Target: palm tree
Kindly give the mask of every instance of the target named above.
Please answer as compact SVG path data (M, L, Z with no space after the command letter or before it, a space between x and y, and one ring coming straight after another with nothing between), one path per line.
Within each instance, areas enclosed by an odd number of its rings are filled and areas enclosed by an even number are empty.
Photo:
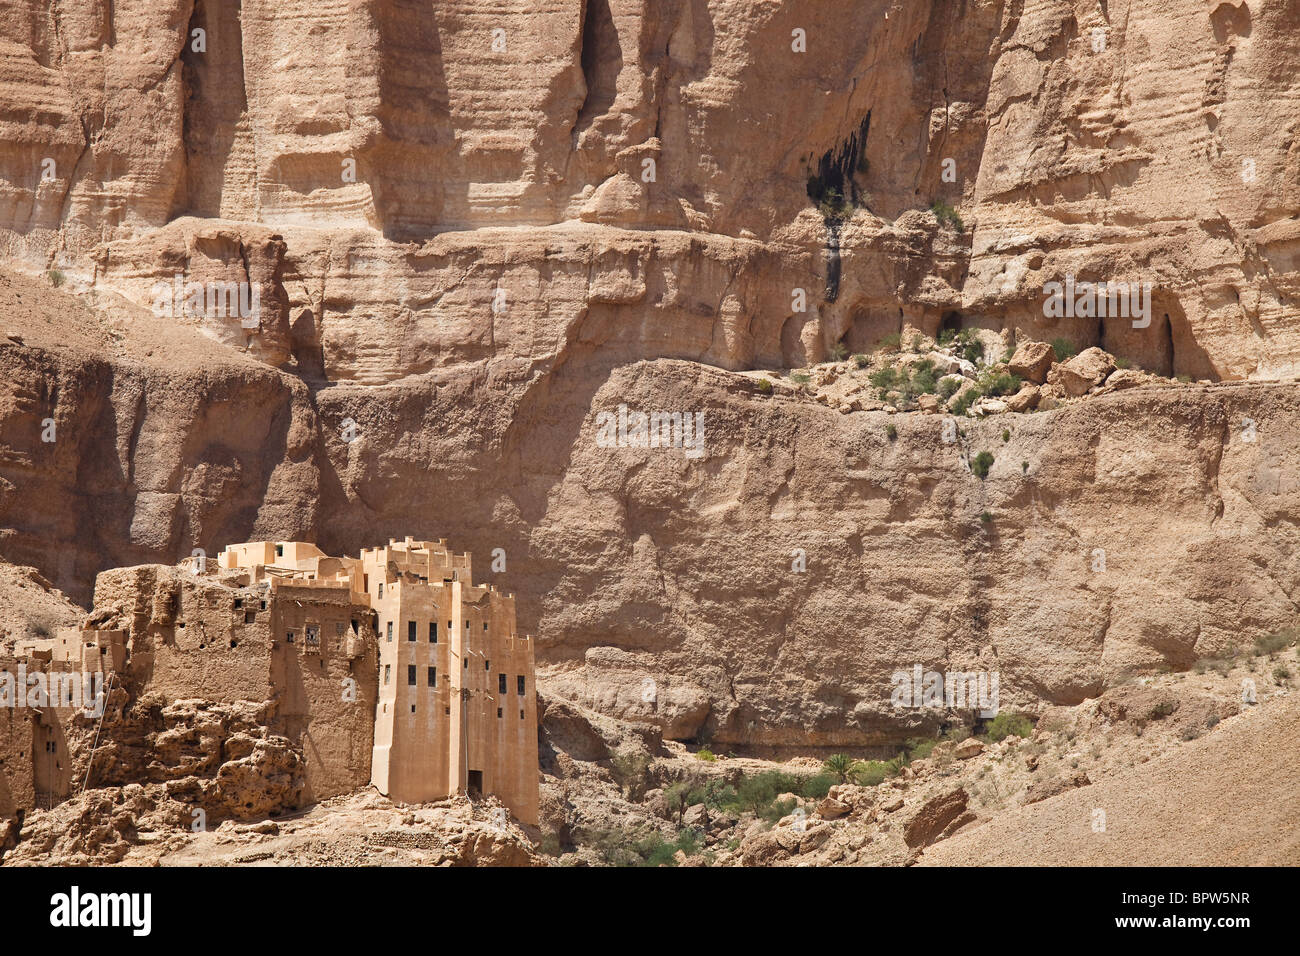
M827 758L823 764L823 770L837 777L840 784L848 782L853 772L856 761L844 754L835 754Z

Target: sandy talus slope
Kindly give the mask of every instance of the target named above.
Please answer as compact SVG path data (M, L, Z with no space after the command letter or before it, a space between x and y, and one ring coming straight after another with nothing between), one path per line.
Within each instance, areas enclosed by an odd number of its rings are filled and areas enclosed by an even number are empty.
M1161 757L1087 787L1010 812L979 828L958 834L924 852L922 865L1300 865L1300 696L1293 695L1274 706L1232 721L1230 726ZM1094 808L1105 811L1105 832L1093 831Z

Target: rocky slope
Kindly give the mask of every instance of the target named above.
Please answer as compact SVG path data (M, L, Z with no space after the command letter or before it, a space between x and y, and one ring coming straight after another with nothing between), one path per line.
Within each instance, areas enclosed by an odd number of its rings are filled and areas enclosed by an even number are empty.
M0 83L7 102L0 157L0 368L0 553L85 602L96 571L259 537L308 538L337 553L405 533L449 538L480 555L503 547L523 626L538 634L544 689L609 715L645 719L670 737L757 747L884 746L942 721L889 707L890 674L917 664L999 670L1004 703L1078 705L1137 668L1177 666L1295 619L1300 357L1296 10L1287 4L1170 2L823 2L568 0L526 13L467 0L435 5L169 1L141 5L19 2L0 15ZM1045 412L966 420L948 442L939 416L831 408L800 389L763 392L753 369L786 369L957 326L996 333L1009 346L1063 336L1152 372L1208 383L1119 390ZM619 408L703 412L707 454L599 446L595 416ZM1066 277L1153 283L1149 328L1122 318L1045 318L1044 283ZM232 317L169 318L151 314L155 282L247 281L261 293L257 330ZM970 470L981 450L995 457L986 479Z

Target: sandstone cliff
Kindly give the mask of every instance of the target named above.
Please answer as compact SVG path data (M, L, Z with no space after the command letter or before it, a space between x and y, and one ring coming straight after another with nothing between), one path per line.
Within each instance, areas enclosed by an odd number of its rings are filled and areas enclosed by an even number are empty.
M917 728L888 707L889 673L914 663L998 666L1005 702L1076 703L1131 667L1175 666L1295 617L1300 269L1297 10L1290 4L1175 2L567 0L525 13L468 0L435 4L208 2L42 4L25 0L1 15L0 244L9 266L1 283L0 552L85 602L95 572L259 537L304 538L347 552L394 534L438 535L485 556L500 547L549 688L608 713L654 720L670 735L775 745L881 743ZM944 325L1101 346L1152 372L1208 384L1127 390L1041 414L964 422L961 441L943 442L936 417L868 412L844 415L798 396L762 394L743 370L796 367L897 334L934 336ZM705 412L706 456L598 447L594 416L621 406ZM1043 284L1066 277L1153 283L1149 328L1122 318L1045 319ZM151 313L156 283L244 281L260 293L260 326L250 333L236 317L165 318ZM996 458L985 481L967 463L981 450Z

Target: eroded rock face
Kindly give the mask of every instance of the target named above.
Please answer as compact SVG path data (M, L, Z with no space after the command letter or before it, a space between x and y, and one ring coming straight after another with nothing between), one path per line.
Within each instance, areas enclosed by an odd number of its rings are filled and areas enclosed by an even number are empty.
M21 268L65 272L63 293L16 275L0 281L0 551L84 602L96 572L262 537L311 539L338 553L406 533L448 538L478 554L504 548L523 626L538 633L541 679L589 707L655 724L666 734L779 746L873 744L927 728L931 716L890 706L890 674L918 663L1001 671L1003 702L1077 702L1129 667L1177 664L1289 620L1296 580L1298 398L1280 379L1300 370L1297 94L1295 7L1132 0L1122 6L828 0L807 9L729 0L575 0L515 14L471 0L439 5L172 2L136 7L24 2L3 19L0 249ZM943 441L943 417L828 408L719 370L787 367L940 327L979 328L998 348L1063 337L1163 376L1269 381L1249 388L1127 389L1043 414L964 423L960 441ZM704 413L706 455L599 445L594 416L623 407ZM188 281L249 283L262 302L255 330L225 316L154 316L154 290L179 274ZM1147 325L1128 316L1045 315L1045 285L1067 279L1151 283ZM1096 370L1037 392L1040 410L1100 377ZM969 460L982 450L996 457L987 480L972 476Z
M1075 703L1129 669L1189 663L1255 634L1288 626L1296 580L1293 514L1300 505L1300 397L1292 385L1141 388L1110 393L1048 413L963 421L960 441L944 442L942 416L840 412L797 397L763 396L750 378L685 363L644 363L599 371L586 362L520 398L506 382L446 382L442 387L330 388L313 395L283 372L258 371L259 391L238 370L176 380L144 364L98 379L44 356L65 382L65 427L56 454L100 462L136 435L128 461L135 476L158 475L158 494L175 495L177 541L184 550L265 536L318 540L326 550L347 552L398 532L444 536L477 553L507 552L507 571L486 577L518 593L521 620L538 634L539 677L595 708L660 723L666 733L696 734L701 697L709 704L703 727L721 743L842 745L879 743L933 727L937 715L891 706L891 674L917 665L1001 672L1001 704ZM85 486L38 461L6 497L7 550L39 556L44 527L33 518L54 508L66 519L74 567L168 558L125 536L135 498L129 486ZM595 415L620 406L703 411L706 455L694 460L678 449L600 447ZM240 431L223 410L186 417L169 408L227 409L207 397L247 388L268 408L266 419ZM140 418L119 415L123 436L79 426L114 405L119 384ZM216 463L227 475L222 496L188 492L185 485ZM981 450L995 457L986 479L975 477L968 463ZM337 427L350 416L360 436L346 443ZM641 697L649 678L659 713ZM72 594L76 575L55 580Z
M170 0L138 11L85 0L58 8L23 0L6 21L1 232L9 252L40 268L55 262L79 280L147 306L157 277L247 281L263 287L267 321L246 342L253 355L335 379L378 382L490 357L552 355L582 327L611 325L637 356L671 355L727 365L796 363L912 328L933 334L945 318L1034 338L1100 345L1160 373L1214 378L1271 377L1296 370L1299 233L1289 224L1300 197L1292 102L1300 79L1274 66L1296 57L1294 8L1133 0L1118 8L1006 4L831 0L806 10L731 0L570 0L537 12L507 12L472 0L418 10L378 2L298 11L293 3ZM1082 282L1151 282L1144 323L1095 311L1048 319L1044 285L1070 276ZM226 320L204 320L208 333L237 346L243 334Z

